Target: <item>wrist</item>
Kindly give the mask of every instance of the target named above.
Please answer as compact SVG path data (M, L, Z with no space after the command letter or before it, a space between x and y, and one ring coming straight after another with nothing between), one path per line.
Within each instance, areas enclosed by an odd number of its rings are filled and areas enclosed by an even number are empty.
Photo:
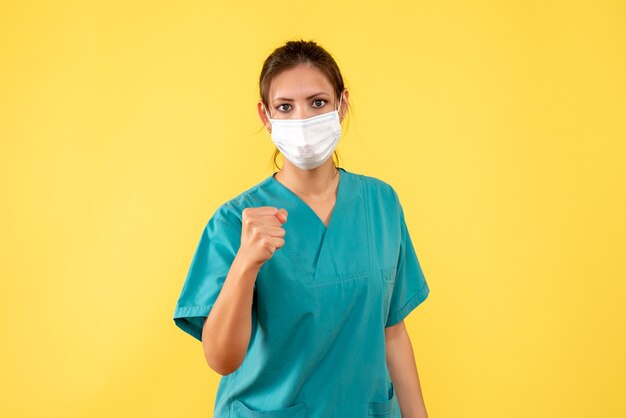
M233 262L242 275L247 276L251 275L255 277L255 279L263 263L253 262L241 252L237 252L237 253Z

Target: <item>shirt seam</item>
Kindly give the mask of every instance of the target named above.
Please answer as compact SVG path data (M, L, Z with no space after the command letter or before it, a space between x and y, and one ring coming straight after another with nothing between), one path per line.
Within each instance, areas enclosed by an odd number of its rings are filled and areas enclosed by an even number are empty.
M429 293L428 283L424 282L423 286L404 304L402 308L395 312L390 318L389 322L394 323L398 322L402 319L407 316L408 312L409 312L423 301Z
M215 221L219 223L225 224L228 227L236 231L237 229L230 221L226 220L223 216L224 215L215 215L214 218Z
M368 245L368 249L369 265L368 267L370 271L374 268L373 265L373 252L372 248L373 244L371 237L371 230L372 226L370 220L370 216L369 199L365 199L364 196L370 191L365 189L365 183L362 177L358 177L361 183L361 197L364 204L367 228L366 229Z

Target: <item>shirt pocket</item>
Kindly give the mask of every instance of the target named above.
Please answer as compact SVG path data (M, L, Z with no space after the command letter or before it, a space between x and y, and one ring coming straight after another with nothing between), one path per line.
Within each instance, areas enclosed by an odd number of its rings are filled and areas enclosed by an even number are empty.
M389 399L381 401L373 401L369 402L368 415L371 418L392 417L396 417L396 404L397 402L393 382L390 382L390 386L389 391L390 392Z
M391 299L393 292L396 279L397 271L397 266L385 268L380 270L381 277L383 289L383 298L384 302L385 312L387 312L390 306Z
M254 410L238 399L234 399L234 416L237 418L307 418L308 415L306 405L302 402L297 403L289 407L274 410L262 411Z

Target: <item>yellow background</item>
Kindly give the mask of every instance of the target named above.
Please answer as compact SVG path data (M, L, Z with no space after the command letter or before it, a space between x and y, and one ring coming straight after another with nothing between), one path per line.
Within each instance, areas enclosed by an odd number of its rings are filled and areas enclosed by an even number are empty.
M346 170L378 177L393 185L402 200L412 238L431 289L430 297L407 319L430 418L625 417L626 287L626 3L622 1L433 1L375 2L351 1L263 2L68 1L1 1L0 6L0 150L2 246L0 303L2 327L0 417L210 417L219 377L205 362L200 344L174 326L172 313L202 229L217 206L270 175L273 145L256 114L259 74L264 57L287 40L314 39L334 55L347 81L353 111L338 150Z

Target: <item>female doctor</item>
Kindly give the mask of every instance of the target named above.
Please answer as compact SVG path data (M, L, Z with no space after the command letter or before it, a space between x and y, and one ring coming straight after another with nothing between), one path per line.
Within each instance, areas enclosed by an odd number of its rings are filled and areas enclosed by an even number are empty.
M429 290L406 226L403 209L394 188L382 180L337 167L332 157L341 134L341 123L347 111L349 95L336 62L328 52L313 41L291 41L271 52L261 69L258 114L277 149L285 157L283 168L218 207L204 228L174 312L175 325L201 342L207 364L221 376L213 412L216 418L235 417L300 418L427 417L411 343L403 319L428 296Z

